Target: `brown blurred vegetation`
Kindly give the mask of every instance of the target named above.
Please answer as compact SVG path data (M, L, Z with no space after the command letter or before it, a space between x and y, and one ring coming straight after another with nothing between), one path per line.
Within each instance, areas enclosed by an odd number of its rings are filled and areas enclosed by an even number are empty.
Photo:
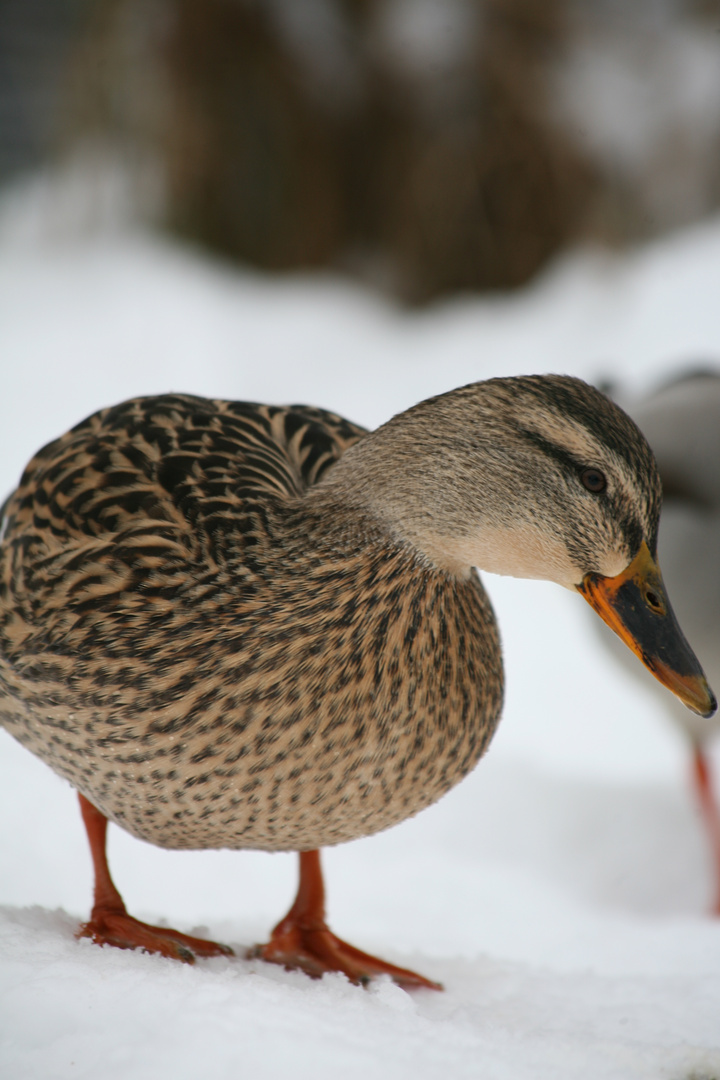
M352 0L96 0L88 5L70 65L70 138L100 130L131 148L145 147L159 164L164 186L164 223L170 230L223 256L270 271L325 267L353 272L413 304L458 291L521 286L568 243L598 232L607 240L634 238L673 221L653 221L631 178L594 156L557 114L555 77L582 22L583 0L443 0ZM708 1L687 2L693 19L716 20ZM720 182L703 201L720 201ZM425 39L412 43L425 17ZM437 49L433 51L433 17L437 26Z
M340 88L346 100L315 84L275 31L266 9L220 0L177 0L167 53L172 100L166 146L171 226L217 250L271 270L349 264L385 275L390 285L415 302L456 290L519 285L574 233L589 177L587 170L544 120L537 55L553 48L559 32L558 3L547 0L541 11L532 0L488 3L482 35L470 46L464 67L434 93L392 69L372 47L371 35L379 0L337 0L353 39L354 86Z

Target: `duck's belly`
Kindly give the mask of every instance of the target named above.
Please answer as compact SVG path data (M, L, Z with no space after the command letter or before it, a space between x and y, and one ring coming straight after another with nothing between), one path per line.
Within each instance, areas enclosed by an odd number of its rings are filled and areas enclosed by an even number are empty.
M116 633L106 649L96 637L93 650L68 654L28 652L11 663L0 655L0 720L15 737L71 783L111 819L139 838L167 848L311 849L367 835L397 823L437 800L475 766L496 727L502 696L502 670L494 617L478 582L472 582L451 596L426 588L427 610L409 626L403 600L392 614L370 612L353 627L335 613L317 634L317 613L311 613L312 635L287 611L279 614L275 633L270 611L235 639L223 629L192 630L187 648L182 630L149 637L130 659Z
M91 711L48 704L41 716L16 700L2 703L2 720L10 733L90 799L107 816L139 838L166 848L257 848L267 850L312 849L374 833L399 822L436 801L473 768L491 737L499 709L481 712L470 698L460 705L440 689L434 706L423 699L412 713L396 706L380 713L382 703L353 702L355 707L331 718L324 711L276 723L260 702L251 707L258 720L249 723L210 711L197 731L183 732L181 722L176 731L154 736L146 731L134 738ZM242 742L234 748L222 736L228 722L244 728Z

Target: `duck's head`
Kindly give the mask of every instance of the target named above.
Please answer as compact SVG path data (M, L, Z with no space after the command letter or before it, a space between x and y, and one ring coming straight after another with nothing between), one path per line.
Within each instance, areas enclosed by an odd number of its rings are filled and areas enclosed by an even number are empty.
M580 380L564 376L531 376L478 382L426 401L401 414L351 448L329 474L327 488L342 486L345 494L384 521L397 537L413 545L433 564L455 575L469 574L472 565L499 574L551 580L579 592L661 682L697 714L711 715L717 705L697 660L680 630L663 585L656 555L661 485L651 448L632 420L603 394Z

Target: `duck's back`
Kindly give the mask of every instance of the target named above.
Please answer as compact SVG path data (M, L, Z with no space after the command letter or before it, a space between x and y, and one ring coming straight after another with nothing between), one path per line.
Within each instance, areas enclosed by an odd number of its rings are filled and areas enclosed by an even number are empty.
M382 829L436 799L474 765L497 722L502 686L499 648L492 612L476 577L456 583L415 563L404 550L373 545L303 511L302 496L364 431L334 414L306 406L283 408L170 395L132 401L97 413L36 455L4 510L0 566L0 719L9 731L130 832L167 847L309 848Z
M298 495L314 483L343 452L366 433L364 429L332 413L310 406L280 407L180 395L137 398L97 412L39 451L27 466L17 490L3 509L6 533L30 535L34 532L50 547L56 540L65 546L98 537L146 527L157 530L157 520L185 529L196 520L208 523L209 529L228 512L234 514L244 500Z
M40 451L29 463L16 490L0 512L3 543L3 580L7 593L3 612L6 637L48 632L47 618L69 609L74 617L80 612L115 612L118 595L135 590L138 599L171 600L178 583L169 571L176 561L183 570L193 563L202 576L215 576L231 556L235 570L252 569L253 549L264 540L264 510L272 504L302 495L346 449L366 432L330 412L306 406L278 407L177 395L135 399L97 412Z

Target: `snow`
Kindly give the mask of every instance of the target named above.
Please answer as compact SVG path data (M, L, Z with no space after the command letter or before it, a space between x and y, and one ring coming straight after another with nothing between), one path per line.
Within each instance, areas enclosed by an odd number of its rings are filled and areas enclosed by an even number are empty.
M316 982L242 956L285 911L295 888L295 856L229 852L176 853L153 849L112 828L109 857L118 884L133 914L229 941L238 957L199 961L194 967L74 941L74 929L90 908L90 866L79 816L70 787L0 732L0 1075L15 1080L278 1077L461 1078L551 1080L711 1080L720 1076L720 923L706 916L712 884L703 839L685 777L687 765L683 740L639 685L600 650L582 599L545 583L486 578L499 616L507 660L508 694L501 730L477 771L436 806L387 833L325 852L331 926L353 943L444 982L445 993L407 993L384 979L363 990L334 975ZM524 293L487 299L469 298L411 315L330 276L267 278L228 268L98 213L104 228L59 227L51 215L47 184L38 180L0 206L0 493L11 489L31 452L88 413L125 396L173 390L257 400L313 402L372 426L422 397L486 376L550 370L619 381L638 393L684 365L720 357L720 221L713 221L621 258L592 250L567 258Z

